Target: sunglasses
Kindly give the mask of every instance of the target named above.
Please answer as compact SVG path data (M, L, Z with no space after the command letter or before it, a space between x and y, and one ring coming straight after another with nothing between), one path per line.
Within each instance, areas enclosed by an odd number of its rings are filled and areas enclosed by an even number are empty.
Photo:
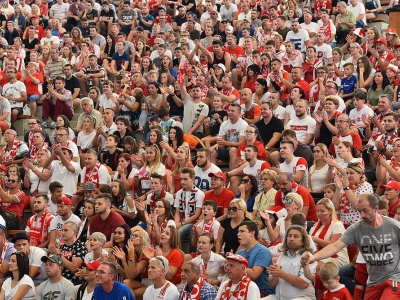
M238 210L242 210L237 207L228 207L228 211L237 212Z
M250 179L243 179L242 178L241 183L249 183L250 181Z
M137 234L133 234L132 233L131 238L141 238L141 236Z
M10 179L8 179L8 183L13 183L20 182L18 180Z
M282 203L285 204L291 204L293 201L294 200L290 198L286 198L282 200Z

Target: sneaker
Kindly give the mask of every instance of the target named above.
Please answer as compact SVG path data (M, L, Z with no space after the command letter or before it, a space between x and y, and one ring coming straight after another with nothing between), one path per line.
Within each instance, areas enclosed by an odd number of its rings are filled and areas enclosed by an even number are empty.
M48 127L48 123L47 119L43 119L41 125L42 128L47 128Z
M56 128L56 123L57 122L53 121L49 124L49 128L54 129Z

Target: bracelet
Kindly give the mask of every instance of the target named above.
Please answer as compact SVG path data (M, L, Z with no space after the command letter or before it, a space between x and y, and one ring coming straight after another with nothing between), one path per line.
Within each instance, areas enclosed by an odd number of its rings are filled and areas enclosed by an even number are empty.
M115 265L117 271L119 269L122 267L118 264Z

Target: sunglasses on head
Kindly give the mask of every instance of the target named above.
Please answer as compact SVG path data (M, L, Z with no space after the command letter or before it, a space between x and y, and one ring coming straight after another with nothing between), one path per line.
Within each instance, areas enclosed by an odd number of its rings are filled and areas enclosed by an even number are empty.
M286 198L282 200L282 203L285 204L291 204L293 201L294 200L290 198Z
M237 207L228 207L228 211L237 212L239 210L241 210Z

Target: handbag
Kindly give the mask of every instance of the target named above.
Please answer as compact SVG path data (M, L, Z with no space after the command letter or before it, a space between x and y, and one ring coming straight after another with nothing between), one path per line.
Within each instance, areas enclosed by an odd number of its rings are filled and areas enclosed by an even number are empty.
M23 115L31 116L31 111L30 106L29 104L25 104L23 107Z

